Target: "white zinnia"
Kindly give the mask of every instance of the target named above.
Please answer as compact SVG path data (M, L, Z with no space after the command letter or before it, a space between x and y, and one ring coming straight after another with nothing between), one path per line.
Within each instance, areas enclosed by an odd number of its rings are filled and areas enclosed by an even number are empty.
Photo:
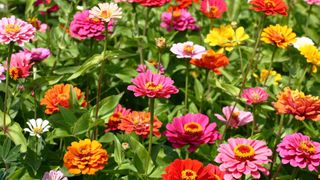
M112 19L120 19L122 14L122 10L117 4L110 2L112 3L99 3L98 6L93 7L90 11L90 18L98 18L106 22L108 22Z
M297 40L295 41L297 42L293 43L293 46L297 49L298 49L303 46L308 45L314 45L314 43L310 38L306 37L299 37L295 39Z
M27 122L27 126L28 124L29 128L24 128L25 133L26 132L29 132L30 134L30 136L37 136L39 139L43 133L48 131L50 127L49 122L48 120L43 120L40 118L35 119L37 120L33 119L31 119Z

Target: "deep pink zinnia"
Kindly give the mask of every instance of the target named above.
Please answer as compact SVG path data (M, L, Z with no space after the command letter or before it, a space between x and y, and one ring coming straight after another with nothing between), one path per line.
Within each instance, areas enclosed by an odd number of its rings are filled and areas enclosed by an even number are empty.
M221 171L225 172L224 176L225 180L230 180L234 178L236 179L240 179L242 175L246 175L251 174L254 179L259 179L261 175L260 176L260 172L264 173L265 175L269 175L269 171L265 167L261 166L272 161L267 157L272 155L272 151L267 147L264 141L255 140L240 138L229 138L227 144L221 144L218 149L219 154L216 156L215 160L217 163L221 163L219 167Z
M173 30L181 31L190 30L197 30L200 28L196 25L196 21L195 18L186 10L188 9L180 9L170 12L163 12L161 16L161 19L162 21L160 26L167 29L169 32Z
M200 9L203 14L210 18L221 18L222 14L227 11L227 5L225 1L223 0L202 0L201 5L201 9Z
M318 168L320 164L320 143L310 140L310 137L302 134L300 133L296 133L294 134L288 135L284 137L282 141L277 146L277 151L282 159L283 160L281 160L283 164L289 164L294 167L304 168L308 167L309 170L318 172Z
M2 42L6 44L8 44L11 42L16 42L21 46L22 46L27 42L34 38L34 37L36 30L32 25L26 22L16 18L15 16L11 16L10 18L3 17L0 21L0 42Z
M17 52L19 53L12 54L11 59L9 71L10 75L12 79L16 80L20 78L24 78L28 77L30 73L29 71L33 65L31 61L32 60L31 53L21 52Z
M46 48L33 48L30 50L26 49L25 48L23 52L27 53L31 53L32 61L38 62L43 60L49 57L51 54L50 50Z
M237 128L246 124L253 121L253 117L254 118L251 112L241 111L237 108L232 106L225 106L227 107L223 107L222 111L224 115L225 116L223 116L219 114L215 114L216 118L220 120L229 126L234 127L232 128Z
M269 96L269 95L263 88L259 87L256 87L252 88L244 89L242 94L242 98L245 98L247 102L248 105L254 104L258 104L263 102L267 100Z
M119 129L119 125L123 119L125 117L130 114L131 110L132 109L127 109L123 107L119 104L118 104L112 115L111 115L107 124L106 123L107 130L106 128L105 132L114 131Z
M216 140L222 137L216 129L217 123L209 123L209 119L206 115L200 114L187 114L184 116L173 118L173 122L166 125L166 130L164 134L173 145L174 148L180 148L186 145L189 145L188 151L193 152L202 144L213 144Z
M152 98L170 98L171 94L176 94L180 91L173 85L174 81L172 79L163 75L158 74L154 74L149 70L148 70L144 73L137 74L139 75L130 81L135 85L129 85L127 89L131 91L133 91L135 96L146 96Z
M171 1L172 0L134 0L134 2L139 4L143 6L150 7L160 7L167 3Z

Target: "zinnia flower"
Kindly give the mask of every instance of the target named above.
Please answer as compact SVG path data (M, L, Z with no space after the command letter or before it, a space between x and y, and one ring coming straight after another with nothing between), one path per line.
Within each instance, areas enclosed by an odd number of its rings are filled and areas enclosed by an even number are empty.
M209 122L209 118L205 115L201 114L189 114L179 117L175 117L172 123L168 123L166 126L166 130L164 134L173 145L174 148L180 148L186 145L189 145L188 151L193 152L202 144L213 144L217 140L221 138L221 136L216 128L217 124Z
M134 2L146 7L160 7L169 2L171 1L169 0L134 0Z
M12 16L9 18L3 17L0 21L0 44L1 42L7 44L11 42L16 42L21 46L22 46L27 42L34 38L35 33L36 29L30 24L15 17L16 16Z
M234 127L232 128L237 128L240 126L242 126L251 122L252 122L254 117L253 116L251 112L242 111L237 108L238 107L230 106L225 106L227 107L223 107L222 111L224 115L225 116L223 116L219 114L215 114L216 118L220 120L229 126Z
M179 5L175 6L179 9L187 8L187 7L191 6L193 2L195 3L199 3L199 0L176 0L176 3Z
M41 118L37 118L35 121L35 119L31 119L27 122L26 122L29 128L24 128L25 133L26 132L29 132L30 134L30 136L37 136L39 138L42 136L40 135L48 131L49 131L50 125L49 126L49 121L47 120L42 120Z
M119 129L124 131L128 134L134 132L138 135L142 136L144 138L148 137L150 130L149 125L150 127L150 112L141 112L133 111L122 119L121 123L118 126ZM154 121L153 126L154 124L153 131L153 135L158 137L161 135L159 131L160 126L161 128L162 123L155 115L154 117Z
M273 102L273 105L276 110L278 114L289 114L294 115L294 117L298 120L302 121L306 119L309 119L315 121L320 121L320 99L318 96L306 95L302 92L297 90L292 90L288 87L286 87L283 91L278 94L277 97L278 98L277 102Z
M188 41L187 42L174 44L172 46L170 49L170 51L176 55L177 55L177 58L189 58L200 59L205 52L206 52L205 47L192 43L194 42Z
M149 63L153 64L154 68L158 70L160 72L158 73L163 75L165 70L164 69L163 65L161 64L159 65L156 61L152 61ZM138 73L144 73L148 70L149 70L147 66L144 64L139 64L136 70Z
M279 154L281 158L281 162L284 164L289 164L294 167L298 167L302 169L308 167L309 171L314 171L318 172L318 168L320 164L320 143L310 140L310 137L304 135L300 133L294 133L296 134L286 135L284 138L277 146L277 151Z
M244 32L244 28L243 27L239 27L235 30L233 29L231 25L222 25L218 28L212 28L204 41L204 42L209 44L211 46L219 46L229 51L233 50L234 47L241 44L241 42L248 39L250 37Z
M42 180L68 180L68 179L66 176L65 178L62 172L58 170L59 171L51 170L49 172L45 172L44 176L43 176Z
M104 169L105 164L107 164L108 159L108 155L106 150L102 148L102 144L95 140L91 141L90 139L84 139L86 140L81 140L78 142L73 142L70 144L72 145L67 148L67 152L64 156L64 165L68 170L69 173L74 174L87 174L92 175L96 173L98 171Z
M120 19L122 16L122 10L117 4L110 2L112 3L100 3L99 2L98 7L93 7L90 11L90 18L98 18L107 23L111 21L112 20Z
M293 44L294 47L299 50L302 46L309 45L314 45L314 43L310 38L306 37L297 37L295 42Z
M190 62L192 64L203 68L210 69L216 73L216 74L220 75L221 73L218 68L226 66L229 64L229 60L224 54L220 53L216 53L214 50L210 49L204 54L202 54L202 58L200 59L191 59Z
M154 74L149 70L146 71L148 72L137 74L139 75L130 81L135 85L129 85L127 89L131 91L133 91L135 96L146 96L152 98L170 98L171 94L176 94L180 91L173 85L174 81L170 78L159 74Z
M240 179L242 175L246 175L251 174L255 180L261 178L260 172L266 175L270 174L269 173L268 169L261 165L271 162L271 160L267 157L272 155L272 151L267 147L265 142L263 141L246 139L242 138L229 138L227 144L221 144L218 149L219 154L216 156L215 161L222 164L219 166L220 170L225 172L224 179L226 180L230 180L234 178L236 179Z
M287 48L287 46L293 44L296 40L296 35L292 30L292 29L285 25L286 26L281 26L278 24L274 25L270 25L269 27L263 29L263 31L261 35L261 40L266 43L269 44L273 44L280 48Z
M274 85L278 85L278 82L282 80L282 78L281 74L280 74L273 70L267 71L269 70L263 69L262 69L260 74L260 78L259 79L260 83L264 83L266 80L267 79L266 85L267 84L273 83ZM267 78L268 76L268 80Z
M173 30L181 31L190 30L197 30L200 28L196 25L196 21L194 17L185 9L177 9L179 10L175 10L172 12L163 12L161 16L161 19L162 21L160 26L167 29L169 32Z
M46 92L44 98L41 99L41 105L45 105L46 107L45 113L50 115L56 112L59 112L59 106L66 108L69 108L70 92L71 88L73 90L77 98L78 102L82 107L86 107L87 103L85 100L85 97L81 90L69 84L57 84L59 85L55 85L50 89Z
M316 5L320 6L320 0L304 0L307 4L312 5Z
M106 123L107 129L104 131L107 132L112 131L119 130L119 125L123 119L125 117L130 114L131 110L132 109L128 109L124 108L119 104L116 108L112 115L111 115L107 124Z
M307 59L307 62L313 65L312 68L312 72L315 73L317 72L318 66L320 66L320 50L318 50L316 46L312 45L305 45L301 47L300 46L299 50L302 55Z
M29 23L40 32L44 33L48 29L48 25L44 23L43 23L35 17L31 18L28 18L27 22Z
M30 74L30 72L29 72L33 64L32 61L31 63L32 58L30 53L22 52L17 52L19 53L12 54L11 57L9 72L11 78L15 80L19 79L20 78L25 78L29 76Z
M273 15L273 16L277 14L284 15L282 16L286 16L288 15L286 11L288 8L283 0L251 0L249 3L253 6L252 9L258 12L264 12L265 15Z
M31 53L31 55L32 61L36 61L38 62L43 60L49 57L51 54L50 50L46 48L33 48L30 50L26 49L25 48L23 52L27 53Z
M1 81L6 79L5 73L5 69L3 65L1 63L0 66L0 84L1 82Z
M227 5L225 1L223 0L202 0L201 3L201 9L200 9L203 14L210 18L221 18L222 14L227 11Z
M254 104L258 104L263 102L267 100L269 96L269 95L263 88L259 87L254 87L256 88L252 88L244 89L242 94L242 98L245 98L247 102L248 105Z

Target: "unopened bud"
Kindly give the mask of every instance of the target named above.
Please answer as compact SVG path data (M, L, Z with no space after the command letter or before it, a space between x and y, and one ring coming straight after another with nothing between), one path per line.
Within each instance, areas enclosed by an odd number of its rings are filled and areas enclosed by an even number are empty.
M231 23L232 28L236 29L237 27L237 22L233 21Z
M156 44L157 47L161 49L165 48L166 46L166 39L162 37L158 37L160 38L155 38Z

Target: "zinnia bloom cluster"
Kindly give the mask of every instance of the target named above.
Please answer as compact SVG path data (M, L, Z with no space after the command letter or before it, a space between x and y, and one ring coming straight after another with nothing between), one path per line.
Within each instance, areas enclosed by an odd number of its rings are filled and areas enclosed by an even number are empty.
M308 167L309 170L318 172L318 168L320 164L320 143L310 140L310 137L299 133L289 135L285 136L283 140L277 146L277 151L279 154L281 158L281 162L284 164L289 164L294 167L298 167L302 169Z
M204 47L193 43L194 42L188 41L187 42L174 44L172 46L169 50L177 56L177 58L190 58L199 59L203 56L201 55L207 52L206 51Z
M210 18L221 18L222 14L227 11L227 5L225 1L223 0L202 0L201 3L201 9L200 9L203 14Z
M269 44L273 44L280 48L288 48L286 47L292 44L296 41L296 35L292 30L292 29L285 25L286 26L282 26L278 24L274 25L271 25L266 28L264 28L262 33L261 36L261 40L266 43Z
M312 68L312 72L315 73L317 72L318 68L319 65L320 67L320 51L316 46L312 45L305 45L301 47L300 46L299 50L302 55L307 59L307 62L313 65Z
M250 3L253 6L252 9L258 12L262 12L266 15L273 15L273 16L277 14L284 15L282 16L286 16L288 15L286 11L288 8L286 4L283 0L251 0Z
M176 94L180 91L173 85L174 81L171 78L164 76L160 74L154 74L149 70L146 71L148 72L137 74L139 75L130 81L135 85L129 85L127 89L131 91L133 91L135 96L146 96L152 98L170 98L171 94Z
M179 117L174 118L172 123L168 123L166 126L166 130L164 134L173 145L174 148L180 148L186 145L189 145L188 151L193 152L202 144L213 144L217 140L221 138L221 136L216 128L217 124L209 122L209 118L205 115L201 114L187 114L187 115Z
M107 124L106 123L107 129L104 131L107 132L112 131L119 130L119 125L125 117L131 113L131 110L123 107L119 104L116 108L112 115L111 115Z
M223 116L219 114L215 114L216 118L220 120L225 123L225 124L234 128L239 128L237 127L245 125L253 121L254 118L251 112L242 111L237 108L238 107L230 106L225 106L227 107L223 107L222 111L224 116Z
M146 7L160 7L169 2L171 1L169 0L134 0L134 2Z
M87 174L92 175L96 173L98 171L104 169L105 164L107 164L108 159L108 155L106 150L102 148L102 144L95 140L91 141L90 139L84 139L86 140L81 140L78 142L73 142L70 144L72 145L67 148L67 152L64 156L64 165L68 170L69 173L74 174Z
M274 102L273 105L276 110L278 114L289 114L294 115L294 117L298 120L302 121L306 119L309 119L315 121L320 121L320 99L318 96L306 95L302 92L297 90L292 90L288 87L286 87L283 91L278 94L277 97L278 98L277 102Z
M229 64L229 60L224 54L215 52L214 50L210 49L204 54L202 54L202 58L200 59L192 59L191 58L190 63L199 67L200 67L212 70L213 71L217 74L220 75L221 73L218 68L220 68L228 65Z
M161 21L162 19L161 26L161 27L166 28L169 32L173 30L181 31L190 30L197 30L200 28L196 25L196 21L195 18L186 10L188 9L176 9L178 10L174 10L171 12L163 12L161 16Z
M252 88L244 89L242 94L242 98L246 99L247 104L249 105L254 104L258 104L263 102L267 100L269 96L269 95L263 88L259 87L254 87L256 88Z
M29 72L33 64L32 61L31 63L32 58L30 53L21 52L17 52L19 53L12 54L10 63L9 72L11 78L15 80L19 79L20 78L25 78L29 76L30 74L30 72Z
M46 92L44 98L41 99L41 105L45 105L46 107L45 113L50 115L56 112L59 112L59 106L66 108L69 108L70 93L71 89L75 94L79 104L83 107L86 107L87 105L84 94L82 93L80 89L69 84L57 84L59 85L55 85L50 89Z
M259 179L261 176L260 172L266 175L270 174L269 173L268 169L262 166L263 165L268 163L272 161L268 157L272 155L272 151L267 147L264 141L255 140L240 138L229 138L227 144L221 144L218 149L219 154L216 156L215 161L222 164L219 166L220 170L225 171L224 180L240 179L241 176L251 174L254 179Z
M34 37L36 30L32 25L15 17L16 16L12 16L9 18L3 17L0 21L0 42L2 42L6 44L8 44L11 42L15 42L22 46L27 42L34 38Z
M97 18L107 23L111 21L112 20L120 19L122 16L122 10L117 4L110 2L112 3L99 3L97 8L96 6L91 9L90 12L90 16L88 16L92 19L93 18Z
M201 162L197 160L187 159L183 160L181 159L177 159L174 161L169 165L165 168L166 174L162 174L162 176L163 180L216 180L223 179L224 173L220 171L218 167L211 164L206 165L205 167Z

